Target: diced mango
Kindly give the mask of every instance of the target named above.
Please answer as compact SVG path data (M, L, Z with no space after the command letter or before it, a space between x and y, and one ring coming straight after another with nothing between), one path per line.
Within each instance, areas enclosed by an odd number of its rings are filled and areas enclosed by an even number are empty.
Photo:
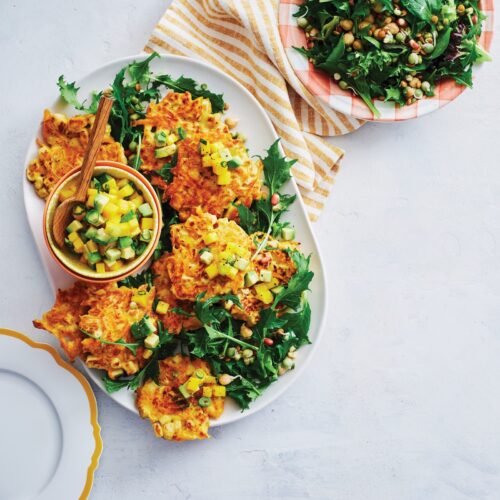
M225 250L231 253L236 254L241 257L244 257L248 252L242 247L233 243L228 243Z
M84 245L84 244L80 237L78 237L72 242L73 244L73 248L76 253L83 253Z
M122 236L122 230L121 225L123 224L113 222L109 220L106 224L105 229L106 233L113 237L118 237Z
M210 154L210 146L207 144L201 144L200 147L200 152L203 156L204 155Z
M199 390L200 382L200 380L194 377L190 377L187 382L186 384L186 388L189 392L193 393Z
M94 188L90 188L87 190L87 194L88 198L90 196L95 196L98 192L98 190Z
M144 230L152 230L154 227L154 219L152 218L147 218L145 217L141 219L141 229Z
M104 273L106 271L105 264L101 262L100 262L96 264L96 272L99 273Z
M212 387L207 386L203 386L203 397L212 397Z
M137 208L144 203L144 198L141 196L137 194L129 200L131 201L129 202L133 203L136 208Z
M111 202L110 202L105 205L103 209L102 214L106 219L110 219L114 215L118 214L119 210L118 206Z
M124 265L122 261L121 260L117 260L111 267L110 265L110 270L113 271L117 271L121 269Z
M218 264L218 271L220 275L225 276L232 278L233 278L237 275L238 271L236 268L231 265L227 263L223 262Z
M204 380L204 384L215 384L216 380L214 376L211 375L207 375Z
M214 161L208 156L203 156L202 159L202 166L205 167L213 167L214 165Z
M85 248L88 253L98 252L98 247L96 243L94 241L90 240L85 244Z
M226 395L226 387L224 386L216 385L213 389L213 395L216 397L225 397Z
M123 199L119 199L117 202L117 207L120 213L123 214L127 213L131 210L129 202Z
M132 296L131 301L135 302L137 305L141 305L143 307L147 307L148 301L148 294L144 293L142 294L136 294Z
M203 238L204 241L207 245L215 242L218 240L218 236L216 232L214 231L207 233Z
M120 188L121 188L129 184L129 179L125 178L121 178L117 183L117 187Z
M218 175L217 182L217 184L223 186L223 185L227 185L230 183L231 179L231 175L229 171L227 169L226 171Z
M219 162L214 165L213 166L213 170L214 174L219 175L217 176L224 174L225 176L225 171L226 173L228 169Z
M110 222L114 224L119 224L121 221L121 215L117 213L113 215L108 218L107 222Z
M156 305L156 310L155 308L156 313L161 314L165 314L167 313L169 308L169 304L163 301L158 301L158 302Z
M136 217L128 221L128 222L131 229L134 229L139 228L139 222L137 218Z
M130 196L134 193L134 189L133 188L130 184L126 184L119 190L118 195L118 196L122 198L126 198Z
M218 267L216 263L212 263L212 264L206 267L205 270L206 273L209 279L211 279L215 278L218 274Z
M76 192L76 188L77 187L68 185L63 189L60 191L59 196L59 201L63 201L73 196Z
M71 233L68 236L69 241L74 242L75 240L80 238L78 232L75 231Z
M89 195L86 202L86 206L89 207L94 207L95 194L90 194L92 195Z
M254 288L257 298L262 302L267 305L272 303L274 299L273 295L268 288L267 284L263 283L260 283L256 285L255 284Z

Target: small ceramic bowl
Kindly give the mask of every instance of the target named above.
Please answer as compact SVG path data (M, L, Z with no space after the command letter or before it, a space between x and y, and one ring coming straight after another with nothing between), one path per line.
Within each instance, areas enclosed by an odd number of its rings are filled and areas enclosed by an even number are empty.
M43 219L43 228L45 241L50 253L57 263L67 272L79 280L96 283L105 283L122 279L139 271L150 259L159 241L162 223L161 210L161 204L156 193L151 185L143 175L127 165L111 161L98 161L94 170L94 176L107 173L118 179L127 178L133 183L144 198L145 202L149 203L153 210L153 218L154 222L153 235L144 252L138 257L125 264L122 268L116 271L109 271L102 273L98 273L79 260L79 256L74 254L68 250L59 248L53 237L52 227L55 210L59 203L59 192L79 174L80 169L76 167L59 180L46 202Z

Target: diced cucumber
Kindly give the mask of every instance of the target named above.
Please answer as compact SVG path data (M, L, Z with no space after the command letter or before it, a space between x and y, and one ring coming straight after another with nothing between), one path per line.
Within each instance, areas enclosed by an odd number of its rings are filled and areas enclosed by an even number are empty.
M113 178L112 176L106 173L104 173L96 177L98 181L102 184L103 184L107 182Z
M148 317L146 318L147 317L143 318L144 323L143 323L145 328L150 332L148 333L152 333L156 332L156 328L151 318Z
M115 260L111 260L106 258L104 258L104 262L106 265L106 267L111 268L115 263L116 265L116 261Z
M129 260L135 257L135 252L133 248L131 247L125 247L127 248L122 248L120 254L122 259Z
M66 230L68 233L72 233L76 231L78 231L83 228L83 226L80 221L76 220L74 220L67 226Z
M296 230L292 227L283 227L281 231L281 238L286 241L290 241L294 239L296 235Z
M214 256L210 251L206 250L200 254L200 261L207 265L211 264L214 258Z
M101 229L98 229L95 235L92 239L98 244L103 245L107 245L110 241L110 236L105 232L103 228L99 228Z
M101 213L104 207L109 201L109 197L101 193L99 193L95 196L94 201L94 207Z
M144 346L148 349L152 349L156 348L159 344L160 340L159 336L155 333L150 333L144 340Z
M242 160L237 156L235 156L231 158L227 163L228 168L236 168L242 165Z
M124 236L126 237L120 237L118 240L118 247L121 249L127 248L132 246L133 242L132 238L128 236Z
M72 242L67 238L65 238L64 241L65 245L70 249L73 249L73 242Z
M134 212L132 210L121 216L120 222L127 222L137 217L136 216Z
M106 258L110 260L115 261L121 257L121 252L119 249L115 248L110 248L106 250L105 254Z
M138 211L140 212L143 217L148 217L152 215L153 213L153 211L149 203L144 203L138 207Z
M277 295L283 291L284 290L284 286L280 285L271 289L271 292L276 295Z
M98 231L95 227L89 227L85 233L85 237L88 239L89 239L93 240L96 235Z
M235 262L233 266L242 271L244 270L248 267L249 263L250 262L246 259L239 257Z
M163 130L160 130L155 133L154 137L155 143L157 147L162 147L166 145L167 143L167 139L168 135L167 131Z
M87 260L89 264L93 265L101 261L102 258L99 252L92 252L87 254Z
M146 250L147 246L147 244L143 242L142 242L138 244L137 243L135 250L136 255L139 256Z
M99 224L100 214L98 210L96 209L91 209L93 210L89 210L85 216L85 221L94 226L100 225Z
M263 283L268 283L272 281L272 272L268 270L261 270L260 273L260 281L265 282Z
M155 158L164 158L173 155L177 149L177 145L176 144L172 144L170 145L155 149Z
M151 241L152 234L151 230L147 229L146 229L142 231L140 236L140 240L144 242L148 242Z
M254 285L255 284L259 281L259 277L255 271L248 271L250 272L246 273L244 281L245 281L245 286L249 287Z

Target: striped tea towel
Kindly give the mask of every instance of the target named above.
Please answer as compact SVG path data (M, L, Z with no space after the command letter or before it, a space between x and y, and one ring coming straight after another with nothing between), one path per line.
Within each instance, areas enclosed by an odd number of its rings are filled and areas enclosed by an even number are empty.
M319 136L329 136L349 133L361 126L362 122L335 112L310 93L302 84L292 69L280 40L277 18L279 0L174 0L155 28L144 51L166 52L203 60L216 66L237 80L257 98L272 120L287 155L298 160L292 170L311 220L315 221L321 213L339 167L339 162L343 155L342 150L328 143Z

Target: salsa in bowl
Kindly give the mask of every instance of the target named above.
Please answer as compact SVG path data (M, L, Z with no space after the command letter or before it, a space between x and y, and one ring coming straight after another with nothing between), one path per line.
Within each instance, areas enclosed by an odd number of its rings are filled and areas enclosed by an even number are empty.
M161 204L151 184L138 172L129 166L109 161L97 162L85 202L74 205L71 217L66 229L65 243L63 248L58 247L54 239L52 229L55 210L62 201L74 195L78 183L79 168L72 170L61 179L47 200L44 215L44 234L46 243L52 256L65 270L80 280L94 282L101 282L118 280L136 272L148 261L157 246L161 229Z

